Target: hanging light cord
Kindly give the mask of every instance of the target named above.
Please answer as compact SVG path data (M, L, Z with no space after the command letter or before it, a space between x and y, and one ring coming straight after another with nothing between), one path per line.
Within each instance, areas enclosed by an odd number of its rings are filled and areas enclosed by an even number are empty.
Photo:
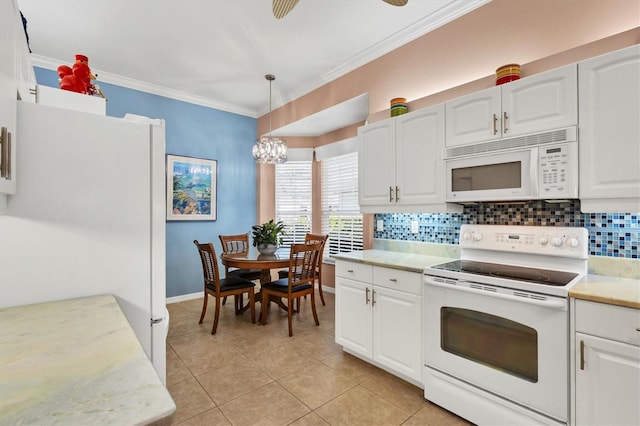
M269 82L269 137L271 137L272 127L272 83L274 79L275 81L275 76L271 74L269 74L265 75L265 77Z

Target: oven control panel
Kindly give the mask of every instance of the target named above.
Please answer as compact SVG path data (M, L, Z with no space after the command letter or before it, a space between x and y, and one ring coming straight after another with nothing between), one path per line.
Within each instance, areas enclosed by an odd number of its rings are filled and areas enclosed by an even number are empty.
M462 225L459 242L461 249L475 249L549 255L584 259L588 258L588 232L585 228L571 227L523 226L489 225Z

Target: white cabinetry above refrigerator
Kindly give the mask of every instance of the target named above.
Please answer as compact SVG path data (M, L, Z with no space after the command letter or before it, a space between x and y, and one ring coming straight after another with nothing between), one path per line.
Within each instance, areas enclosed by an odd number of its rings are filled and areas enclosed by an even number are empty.
M0 8L0 128L1 132L0 147L0 215L5 211L7 194L14 194L16 190L16 155L17 149L16 115L17 81L16 77L17 67L16 50L18 9L14 1L0 1Z

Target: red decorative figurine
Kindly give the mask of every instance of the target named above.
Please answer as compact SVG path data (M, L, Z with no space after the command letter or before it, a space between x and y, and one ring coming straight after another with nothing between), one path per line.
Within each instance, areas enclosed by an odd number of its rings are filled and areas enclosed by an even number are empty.
M59 80L59 85L61 89L89 95L97 95L106 98L98 85L93 84L90 80L95 80L96 76L92 74L88 64L88 57L76 53L75 58L76 61L72 68L65 65L60 65L57 69Z

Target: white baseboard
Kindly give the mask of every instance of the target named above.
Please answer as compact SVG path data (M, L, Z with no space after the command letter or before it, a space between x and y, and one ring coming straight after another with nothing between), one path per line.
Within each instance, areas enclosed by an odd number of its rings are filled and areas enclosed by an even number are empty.
M202 298L204 293L205 292L198 292L194 293L166 298L166 302L168 304L177 303L195 299Z

